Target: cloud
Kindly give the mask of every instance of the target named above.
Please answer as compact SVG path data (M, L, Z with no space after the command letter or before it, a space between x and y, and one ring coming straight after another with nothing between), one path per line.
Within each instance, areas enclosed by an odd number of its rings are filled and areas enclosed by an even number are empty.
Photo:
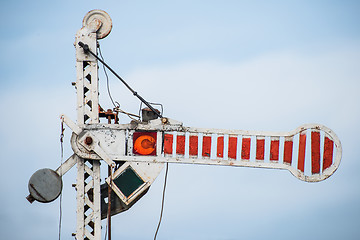
M203 60L205 61L190 62L169 66L150 66L144 69L138 69L125 77L138 92L153 100L164 104L166 113L170 117L175 116L178 120L189 119L197 123L204 121L210 123L233 121L237 122L238 126L232 122L231 127L256 127L261 123L266 127L270 124L276 128L293 124L291 120L297 119L296 124L307 120L326 119L329 123L343 121L344 114L353 114L356 118L346 118L349 124L354 124L359 117L359 111L354 105L359 99L357 92L359 85L356 62L359 62L359 47L349 48L311 55L306 55L296 52L286 52L266 55L258 57L246 62L230 63ZM123 86L119 86L114 92L120 91ZM342 114L338 114L339 110Z

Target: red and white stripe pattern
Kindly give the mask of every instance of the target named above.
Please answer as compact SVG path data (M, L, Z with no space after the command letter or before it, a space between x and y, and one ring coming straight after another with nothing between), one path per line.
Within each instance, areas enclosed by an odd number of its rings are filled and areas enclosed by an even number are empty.
M241 166L267 168L287 169L295 176L300 179L308 182L321 181L332 175L339 165L341 157L341 144L337 136L328 128L322 125L314 124L306 124L290 132L273 132L241 131L214 129L188 128L183 128L183 131L166 132L164 135L163 148L163 155L167 162L173 162L218 165Z

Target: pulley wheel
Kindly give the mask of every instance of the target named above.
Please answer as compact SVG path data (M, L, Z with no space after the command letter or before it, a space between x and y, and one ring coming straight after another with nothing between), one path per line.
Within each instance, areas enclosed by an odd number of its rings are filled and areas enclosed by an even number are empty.
M32 175L29 181L28 186L29 191L31 196L36 200L40 202L47 203L55 200L60 194L62 190L62 181L60 176L54 171L50 169L46 168L37 171Z
M109 15L105 11L95 9L97 10L92 10L88 12L85 16L83 20L83 27L88 27L90 26L92 22L97 20L101 22L101 26L100 27L97 31L96 34L97 34L97 38L100 39L104 38L111 32L112 26L112 21Z

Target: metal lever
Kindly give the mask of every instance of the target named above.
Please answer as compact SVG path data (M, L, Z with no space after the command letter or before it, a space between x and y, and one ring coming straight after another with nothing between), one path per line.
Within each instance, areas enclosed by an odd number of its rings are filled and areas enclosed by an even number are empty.
M90 50L88 45L83 43L84 42L79 41L78 44L79 46L83 48L83 49L86 54L90 53L92 55L99 61L107 68L124 84L133 94L135 96L148 107L160 118L162 118L162 115L152 107L150 103L148 102L143 98L126 83L116 72L101 59L94 53Z

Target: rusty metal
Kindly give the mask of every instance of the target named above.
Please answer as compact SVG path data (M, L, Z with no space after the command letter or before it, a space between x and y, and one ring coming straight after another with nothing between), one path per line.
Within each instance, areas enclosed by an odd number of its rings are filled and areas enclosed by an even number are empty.
M106 118L108 120L108 124L111 124L111 120L114 119L114 123L117 124L119 123L118 112L114 111L110 110L112 109L107 109L107 111L103 111L105 110L99 105L99 118Z
M93 139L89 136L85 138L85 144L87 145L91 145L93 143Z
M168 123L168 119L165 117L164 116L161 120L163 124L167 124Z
M30 203L32 203L36 200L33 196L29 194L26 198Z

